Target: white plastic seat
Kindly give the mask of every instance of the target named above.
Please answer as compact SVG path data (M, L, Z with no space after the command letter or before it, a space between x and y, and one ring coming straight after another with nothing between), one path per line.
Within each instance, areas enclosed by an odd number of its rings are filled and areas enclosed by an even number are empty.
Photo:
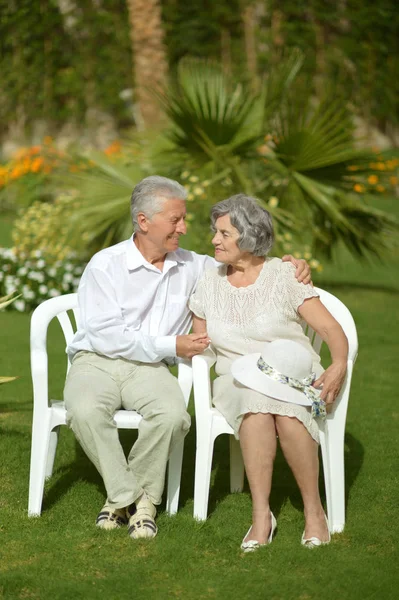
M315 288L320 295L321 301L340 324L348 338L349 348L347 372L343 386L338 397L334 403L332 411L324 422L319 422L320 438L326 495L328 521L331 532L341 532L345 524L344 440L345 426L353 367L357 356L358 346L357 334L354 321L348 309L338 298L320 288ZM230 484L231 492L242 492L244 481L244 468L239 441L235 439L232 429L219 411L212 405L210 369L216 361L216 357L208 355L196 355L192 360L197 439L195 469L194 518L205 521L207 513L214 441L218 435L225 433L230 434ZM305 322L303 327L317 353L321 350L322 340Z
M63 402L48 399L48 358L46 343L48 326L53 318L57 317L65 337L66 345L70 342L74 334L73 326L67 311L72 309L77 324L79 320L77 294L69 294L50 299L39 305L32 314L30 340L34 406L33 413L28 516L39 516L41 512L45 479L51 477L57 447L59 427L66 424L66 410ZM171 515L177 512L179 496L183 453L183 442L172 453L169 460L166 508ZM187 407L192 385L192 372L190 363L181 361L178 367L178 379ZM118 410L114 418L119 429L137 429L142 418L136 411ZM70 366L68 361L67 370Z

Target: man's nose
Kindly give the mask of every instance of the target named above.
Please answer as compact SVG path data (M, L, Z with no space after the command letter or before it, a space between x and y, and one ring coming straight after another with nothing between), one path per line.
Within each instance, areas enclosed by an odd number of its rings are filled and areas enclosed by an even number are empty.
M178 222L176 229L177 232L182 234L186 234L187 230L187 226L184 220L182 218L182 220Z

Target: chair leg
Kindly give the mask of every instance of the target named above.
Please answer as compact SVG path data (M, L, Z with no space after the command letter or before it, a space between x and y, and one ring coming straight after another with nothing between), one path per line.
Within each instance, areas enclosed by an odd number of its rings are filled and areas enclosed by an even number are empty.
M238 440L234 436L230 434L230 489L232 493L237 492L242 492L244 484L244 466L240 444Z
M344 439L332 440L330 434L328 441L328 448L330 472L331 492L330 490L332 515L331 531L334 533L342 532L345 525L345 486L344 463Z
M212 462L214 441L210 434L209 434L196 441L197 443L195 469L194 502L194 518L201 520L206 520L207 516Z
M332 505L331 492L331 487L332 483L331 478L331 472L329 458L328 443L327 441L328 437L328 433L325 428L323 423L323 426L319 425L320 442L322 458L326 500L328 524L330 532L332 531L333 517Z
M50 433L49 445L47 459L45 475L46 480L52 476L55 457L58 442L59 430L59 426L54 428Z
M169 458L168 475L166 509L169 514L172 515L176 513L178 509L179 496L180 492L181 476L183 456L184 442L183 441L175 447Z
M28 512L28 516L40 516L44 489L44 485L49 444L50 442L50 420L47 418L43 421L40 421L39 418L33 421L30 469L29 493Z

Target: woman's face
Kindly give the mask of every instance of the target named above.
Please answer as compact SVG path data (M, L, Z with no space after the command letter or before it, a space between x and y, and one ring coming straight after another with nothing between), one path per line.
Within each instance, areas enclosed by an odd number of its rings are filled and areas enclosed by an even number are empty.
M238 231L231 223L229 215L227 214L218 218L215 223L215 227L216 231L212 241L215 248L215 259L220 262L228 264L234 264L242 258L244 254L238 247L237 242L240 235Z

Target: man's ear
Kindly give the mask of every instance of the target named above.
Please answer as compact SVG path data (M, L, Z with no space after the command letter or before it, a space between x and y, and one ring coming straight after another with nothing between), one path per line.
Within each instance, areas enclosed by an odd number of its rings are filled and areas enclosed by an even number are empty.
M138 213L137 218L137 222L141 231L146 232L148 231L148 226L149 220L144 213Z

